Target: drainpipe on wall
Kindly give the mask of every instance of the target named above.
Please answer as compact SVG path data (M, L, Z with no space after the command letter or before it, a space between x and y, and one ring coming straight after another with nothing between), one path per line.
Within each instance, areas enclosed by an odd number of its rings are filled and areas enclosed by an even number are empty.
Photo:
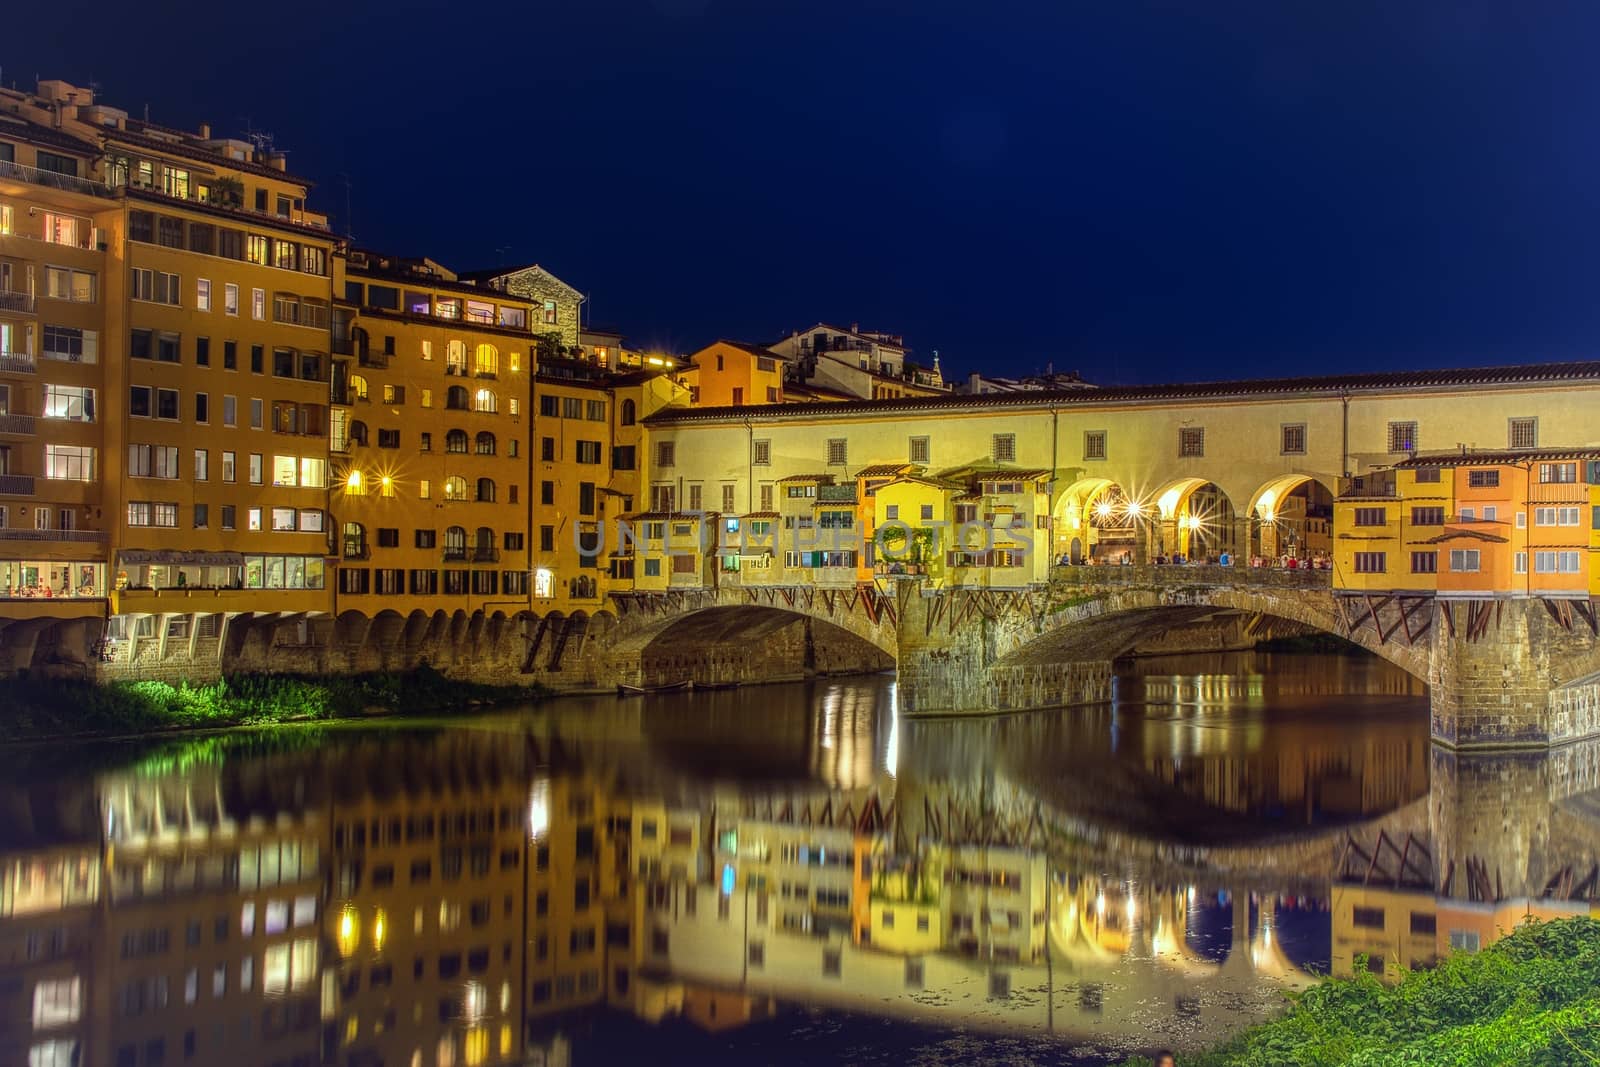
M751 514L755 509L754 501L753 448L753 425L747 417L743 422L747 432L747 468L746 481L747 495L746 512Z
M1341 476L1347 478L1351 476L1348 447L1349 433L1349 414L1350 396L1348 392L1341 393L1342 417L1341 440Z

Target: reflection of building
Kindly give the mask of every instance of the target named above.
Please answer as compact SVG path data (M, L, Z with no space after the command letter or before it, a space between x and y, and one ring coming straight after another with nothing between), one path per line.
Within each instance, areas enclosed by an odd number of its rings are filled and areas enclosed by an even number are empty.
M19 995L0 998L0 1055L8 1062L53 1065L88 1063L96 966L96 937L102 898L102 853L99 844L50 847L0 857L0 980Z
M405 789L386 788L380 781L335 804L331 828L331 892L324 929L337 955L323 975L322 1011L341 1062L502 1064L519 1059L527 793L519 765L482 749L438 752L433 766Z

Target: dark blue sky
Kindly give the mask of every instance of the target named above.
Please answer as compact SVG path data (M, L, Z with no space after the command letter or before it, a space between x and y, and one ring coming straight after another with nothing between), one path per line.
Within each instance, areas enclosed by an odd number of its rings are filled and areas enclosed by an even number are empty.
M342 174L351 179L354 234L361 243L469 268L536 259L591 296L593 321L625 328L636 341L690 349L719 335L762 341L821 319L900 331L923 357L938 348L947 371L1028 372L1050 361L1105 383L1588 357L1600 328L1595 270L1600 4L1426 3L875 2L871 0L534 0L487 15L480 4L207 5L163 18L152 5L22 4L0 49L5 82L52 76L100 83L105 100L171 125L239 130L245 117L275 134L293 169L320 182L312 202L345 222Z

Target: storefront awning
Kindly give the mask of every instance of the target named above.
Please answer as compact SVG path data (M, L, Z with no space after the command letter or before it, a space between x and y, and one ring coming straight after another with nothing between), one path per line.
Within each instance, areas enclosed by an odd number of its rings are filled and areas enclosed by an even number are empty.
M119 566L149 564L230 567L243 567L243 554L235 552L200 552L160 549L125 549L118 552Z

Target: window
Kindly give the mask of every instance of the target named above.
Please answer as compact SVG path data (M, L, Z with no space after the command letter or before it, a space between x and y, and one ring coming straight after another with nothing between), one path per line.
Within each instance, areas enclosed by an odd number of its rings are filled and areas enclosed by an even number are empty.
M1283 455L1297 455L1306 453L1306 424L1284 424L1281 428L1281 439L1280 450Z
M759 466L766 466L771 464L771 441L767 439L753 440L753 449L752 464Z
M93 273L57 267L48 266L44 268L45 280L45 296L50 299L83 303L95 302L96 294L96 277Z
M234 283L224 283L224 311L226 315L235 316L239 315L239 286Z
M1431 574L1437 572L1437 551L1412 551L1411 556L1411 572L1417 574Z
M1451 549L1450 554L1450 571L1458 573L1474 573L1479 571L1480 557L1480 551L1476 549Z
M1417 450L1417 423L1413 421L1406 422L1389 422L1387 429L1388 451L1392 453L1405 452L1413 452Z
M224 450L222 454L222 480L230 484L236 480L236 452Z
M197 310L208 312L212 310L211 283L208 279L197 279L197 293L196 306Z
M196 362L197 366L210 366L210 339L207 337L197 337L195 350Z
M576 461L581 464L599 464L603 462L603 451L601 442L578 440L576 444Z
M995 434L993 438L993 457L995 462L1016 462L1016 438L1014 434Z
M1514 573L1520 575L1525 575L1527 572L1527 553L1524 551L1519 551L1514 554Z
M1508 447L1512 449L1532 449L1537 447L1537 418L1510 418L1508 422Z
M1445 521L1445 509L1441 506L1429 506L1425 507L1412 507L1411 522L1413 526L1442 526Z
M1547 550L1535 552L1534 573L1581 574L1581 553L1576 550Z
M1577 462L1552 462L1539 464L1539 481L1544 484L1559 483L1576 483L1578 479Z
M673 467L674 463L674 441L659 441L657 445L656 465L661 468Z
M95 477L95 447L47 444L45 455L45 476L51 480L92 481Z
M1179 457L1183 458L1204 457L1204 427L1181 427L1179 431Z
M1361 907L1353 907L1352 920L1352 925L1363 928L1381 930L1385 928L1385 914L1383 908Z
M97 362L97 331L62 326L44 325L42 335L42 357L46 359L93 364Z
M828 465L846 465L848 453L846 439L828 439L826 443L826 461Z
M132 286L130 295L132 299L165 304L172 306L179 306L181 301L181 278L177 275L140 268L132 268Z
M444 499L451 501L464 501L468 499L467 483L462 476L451 476L446 478L444 485Z
M1103 430L1085 431L1084 438L1083 459L1088 460L1102 460L1106 459L1107 433Z
M1355 573L1386 573L1386 553L1380 552L1358 552L1354 554Z
M1500 473L1498 469L1476 469L1468 471L1468 483L1471 488L1487 488L1498 487L1500 483Z
M43 388L43 405L41 415L45 418L85 422L93 422L95 415L95 391L91 388L46 384Z
M223 399L223 426L228 427L233 427L237 425L237 397L230 395L225 395Z
M250 454L248 458L249 484L260 485L263 481L263 458L261 454Z
M721 488L721 511L725 514L732 514L736 508L736 486L732 483L724 483Z
M260 288L252 288L252 319L263 322L266 318L266 297L265 290Z
M1387 509L1382 507L1363 507L1354 509L1354 525L1359 526L1385 526L1387 522Z

